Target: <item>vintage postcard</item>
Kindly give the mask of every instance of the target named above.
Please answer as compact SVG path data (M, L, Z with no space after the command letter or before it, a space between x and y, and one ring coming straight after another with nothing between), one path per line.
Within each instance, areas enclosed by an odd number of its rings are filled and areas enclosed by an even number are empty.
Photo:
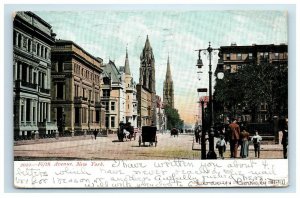
M216 187L285 187L289 185L288 174L288 63L287 11L271 10L140 10L127 10L55 11L16 11L12 13L13 27L13 108L14 130L14 184L16 188L163 188L183 187L187 188Z

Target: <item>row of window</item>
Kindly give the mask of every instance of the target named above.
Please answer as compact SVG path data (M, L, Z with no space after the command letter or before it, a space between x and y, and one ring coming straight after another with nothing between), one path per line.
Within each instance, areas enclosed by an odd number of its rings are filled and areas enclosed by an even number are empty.
M14 46L16 46L24 50L24 49L28 51L29 52L36 52L36 55L41 57L45 59L49 59L49 54L50 50L45 46L37 42L32 42L32 39L29 38L23 35L22 34L15 31L14 30L13 41Z
M100 83L100 76L96 74L94 74L88 70L85 69L80 67L80 65L75 63L74 66L74 73L79 75L80 76L81 76L92 81L95 81L95 83Z
M22 122L26 121L27 122L34 122L38 121L35 119L38 119L39 122L43 122L45 120L43 119L48 119L48 115L50 106L48 103L43 102L39 102L35 104L32 103L32 99L25 99L23 104L20 105L20 107L14 106L15 115L18 112L15 112L19 110L20 121ZM39 108L39 109L37 112L36 106L37 104ZM37 118L36 118L36 114L39 117Z
M17 64L13 66L17 67L15 69L16 73L15 74L15 79L17 80L21 80L24 82L30 83L33 84L39 84L37 85L41 87L39 88L45 88L46 86L45 81L47 77L47 75L45 72L33 70L35 69L31 66L25 63L18 61L17 60Z
M95 121L94 118L94 110L90 110L89 113L89 117L87 117L88 109L89 108L83 108L75 107L75 122L76 124L80 123L80 109L82 113L81 116L81 121L82 123L86 123L91 122L89 123L99 122L100 120L100 111L98 110L95 111Z
M109 101L103 101L102 104L105 108L106 111L109 111ZM110 105L111 103L110 108L110 110L113 111L115 111L115 102L111 102Z
M226 56L226 60L243 60L242 57L242 53L237 53L236 55L236 59L232 59L231 54L232 53L227 53ZM272 54L268 52L260 52L259 55L260 58L269 59L269 54ZM248 53L248 59L251 60L253 59L253 53ZM279 53L271 53L274 54L274 59L278 59L279 57Z
M75 97L83 96L81 97L85 98L89 98L87 99L90 100L96 99L95 100L95 101L99 101L100 97L99 96L99 92L96 92L96 90L93 97L92 90L87 90L89 89L84 88L80 88L80 85L75 84L74 87L75 93ZM80 90L81 89L81 95L79 92ZM94 99L94 96L96 97Z

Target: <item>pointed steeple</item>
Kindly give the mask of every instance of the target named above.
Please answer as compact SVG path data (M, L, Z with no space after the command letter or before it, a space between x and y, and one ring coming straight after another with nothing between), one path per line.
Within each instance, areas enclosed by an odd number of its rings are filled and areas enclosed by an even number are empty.
M171 72L170 65L169 56L168 54L167 69L166 74L166 78L164 82L163 100L166 105L171 107L174 108L174 95L173 82Z
M130 71L129 62L128 55L127 46L126 48L126 54L125 63L125 67L124 71L125 69L125 74L131 75L129 74L131 74Z
M171 71L170 67L169 56L168 54L167 68L166 77L166 81L172 81Z
M150 44L150 42L148 36L147 34L147 36L144 49L148 49L152 50L152 48Z

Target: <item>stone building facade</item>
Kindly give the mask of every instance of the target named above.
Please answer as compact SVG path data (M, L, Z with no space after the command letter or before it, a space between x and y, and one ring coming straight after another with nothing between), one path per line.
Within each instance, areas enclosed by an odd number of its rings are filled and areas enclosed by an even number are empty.
M50 94L51 86L51 45L53 45L55 40L55 35L52 31L52 27L46 22L38 16L31 12L17 12L14 17L13 26L13 82L14 116L14 135L15 139L28 139L42 137L54 137L57 133L57 126L51 114L51 98Z
M56 118L61 136L74 135L81 135L91 133L95 130L99 131L104 128L104 120L105 115L104 110L101 104L101 90L100 85L101 85L103 69L101 68L103 64L103 59L94 57L74 42L66 40L56 40L55 44L52 49L52 71L51 69L52 87L51 93L52 99L52 117Z
M125 79L125 74L120 72L113 61L109 61L109 63L105 64L103 67L103 69L106 75L105 74L104 81L104 85L102 88L102 93L101 97L102 103L105 107L105 127L110 130L116 132L118 129L120 121L121 122L126 122L125 106L126 102Z
M155 73L155 60L153 52L148 36L147 35L146 41L144 47L140 56L140 72L139 83L137 86L138 113L138 126L140 127L141 126L152 125L156 126L156 104Z
M128 53L126 49L125 65L124 67L120 67L120 72L123 73L124 73L125 77L124 81L125 93L125 102L126 100L125 107L125 115L126 123L129 122L131 123L131 126L137 127L137 100L136 95L137 97L136 85L134 81L133 82L133 78L131 75L129 62Z

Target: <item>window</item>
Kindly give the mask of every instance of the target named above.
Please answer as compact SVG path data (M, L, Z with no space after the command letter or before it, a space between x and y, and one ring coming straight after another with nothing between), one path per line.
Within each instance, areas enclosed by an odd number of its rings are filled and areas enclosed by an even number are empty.
M269 53L267 52L264 53L264 58L267 59L269 58Z
M37 56L41 55L40 54L40 44L38 42L37 47Z
M13 32L13 45L16 45L17 35L17 34L14 30Z
M31 52L31 41L32 40L28 39L27 48L28 52Z
M89 100L92 100L92 90L89 90Z
M111 117L111 127L114 128L115 126L115 117Z
M106 85L109 85L110 83L110 79L108 77L104 77L103 79L103 83Z
M111 102L111 110L114 111L115 109L115 102Z
M63 98L64 94L64 83L62 82L57 82L56 87L57 85L56 90L57 99L63 99L64 97Z
M103 97L110 97L110 90L108 89L103 89Z
M249 56L248 56L251 61L253 58L253 54L251 53L249 53Z
M40 53L41 57L44 57L44 46L41 46L41 55Z
M75 107L75 123L78 124L79 122L79 107Z
M21 113L20 111L21 115L21 122L25 121L24 120L24 105L21 105L21 110L20 108Z
M100 120L100 111L98 110L96 110L96 122L99 122Z
M109 128L109 117L110 116L106 115L105 120L105 127L108 128Z
M18 40L18 47L21 47L22 41L22 35L21 34L17 34Z
M226 70L231 70L231 65L226 65Z
M275 53L274 56L275 54L275 59L278 59L279 57L279 53Z
M85 98L85 88L82 88L82 97Z
M227 53L226 55L226 59L229 60L230 60L230 53Z
M26 99L26 121L30 121L30 117L31 111L30 112L31 108L31 104L30 106L31 102L30 99Z
M102 101L102 104L105 108L106 111L109 111L109 102L108 101L104 101L103 103Z
M237 53L237 60L242 60L242 54L241 53Z
M48 59L48 50L49 49L45 48L45 57L44 55L45 59Z

